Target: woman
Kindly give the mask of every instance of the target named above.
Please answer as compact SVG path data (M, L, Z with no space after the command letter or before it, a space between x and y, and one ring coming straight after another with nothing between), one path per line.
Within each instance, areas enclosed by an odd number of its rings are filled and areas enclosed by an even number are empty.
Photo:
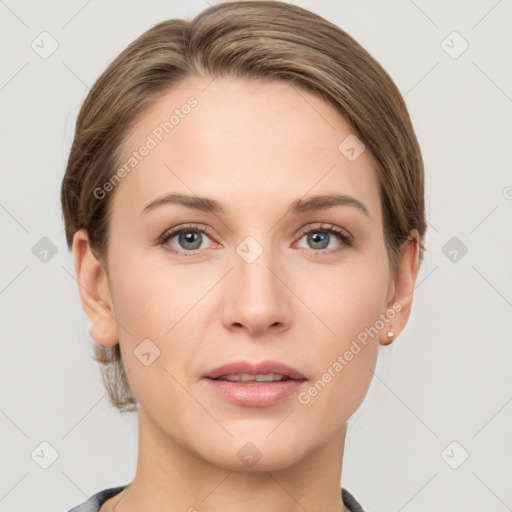
M383 68L347 33L310 11L278 1L225 2L207 9L191 21L167 20L148 30L122 52L95 83L81 109L61 191L68 247L73 249L80 301L91 322L90 330L112 404L122 411L138 411L139 451L135 478L129 485L105 489L71 510L111 512L178 510L361 511L363 506L340 484L347 422L365 398L380 346L393 342L408 322L425 233L424 174L420 149L401 93Z

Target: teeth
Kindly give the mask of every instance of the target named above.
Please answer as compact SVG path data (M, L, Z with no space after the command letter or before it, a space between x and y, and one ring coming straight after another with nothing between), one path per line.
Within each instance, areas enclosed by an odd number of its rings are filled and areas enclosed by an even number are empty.
M256 375L244 374L232 374L221 377L219 380L226 380L236 382L250 382L252 381L263 382L279 381L284 380L289 378L280 374L271 374L260 374Z

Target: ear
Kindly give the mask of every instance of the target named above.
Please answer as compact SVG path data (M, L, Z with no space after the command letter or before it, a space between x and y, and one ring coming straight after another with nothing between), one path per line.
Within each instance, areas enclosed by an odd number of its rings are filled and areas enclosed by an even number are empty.
M379 343L383 345L387 345L393 342L398 335L405 327L410 315L412 304L414 287L418 273L419 243L419 235L418 230L414 229L408 239L402 243L400 251L400 259L390 290L390 299L387 306L388 310L392 308L396 313L393 319L381 330ZM392 332L393 336L388 336L388 332ZM396 304L393 309L393 304Z
M118 342L118 337L114 312L107 274L102 264L91 251L88 234L84 228L75 233L73 240L73 248L76 277L79 287L79 293L82 306L91 322L91 326L89 330L91 337L100 344L106 346L115 346Z

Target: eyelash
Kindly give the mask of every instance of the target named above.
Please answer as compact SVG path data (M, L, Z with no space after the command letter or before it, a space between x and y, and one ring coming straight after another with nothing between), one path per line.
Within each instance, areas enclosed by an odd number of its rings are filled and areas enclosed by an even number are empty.
M339 252L345 247L349 247L354 245L354 241L353 237L347 234L344 230L333 224L316 223L301 230L298 235L298 240L311 232L319 232L333 234L342 242L342 247L333 249L308 249L316 254L324 253L331 254ZM191 224L184 225L172 228L159 237L158 241L158 245L162 246L171 253L186 256L193 256L197 254L198 249L191 251L179 251L173 248L169 249L166 243L172 238L179 233L194 231L204 233L213 239L213 236L205 225Z

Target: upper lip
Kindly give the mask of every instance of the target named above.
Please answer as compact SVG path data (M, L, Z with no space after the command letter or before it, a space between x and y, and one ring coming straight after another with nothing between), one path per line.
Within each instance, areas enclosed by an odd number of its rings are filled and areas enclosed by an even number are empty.
M277 361L266 360L259 363L253 363L246 361L237 361L226 364L209 371L203 376L206 378L214 379L228 375L239 374L259 375L264 374L279 374L289 378L299 380L306 379L306 377L297 370Z

